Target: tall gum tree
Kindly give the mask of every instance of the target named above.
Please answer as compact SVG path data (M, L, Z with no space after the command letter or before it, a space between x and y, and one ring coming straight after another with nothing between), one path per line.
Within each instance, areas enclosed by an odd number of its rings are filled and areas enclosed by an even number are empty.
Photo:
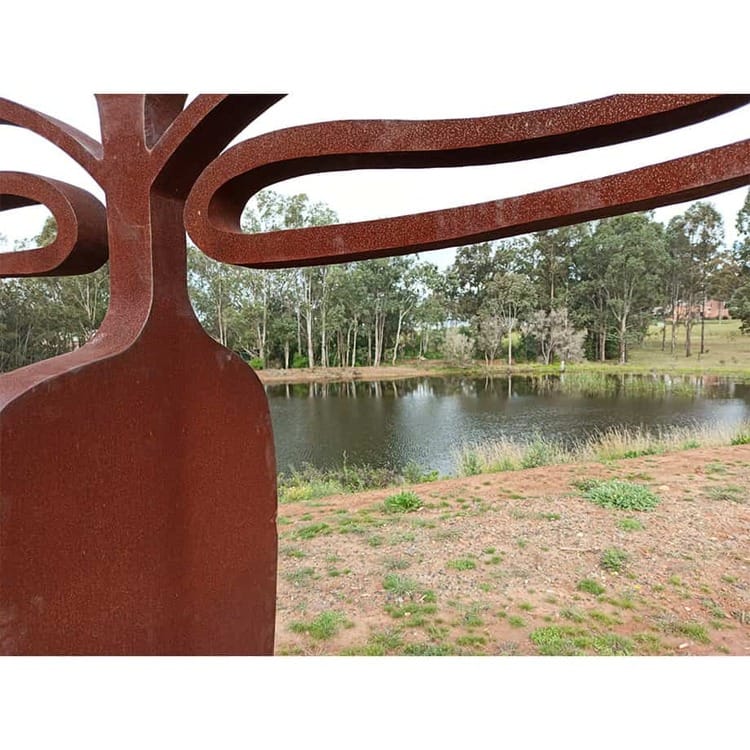
M721 253L724 243L724 229L722 216L710 202L699 201L690 205L684 214L685 220L684 229L692 251L692 260L698 287L698 302L700 306L701 337L700 354L705 353L705 308L708 290L711 280L721 263Z
M653 220L651 213L638 213L604 219L599 222L594 232L594 243L607 262L603 283L608 307L615 321L619 351L619 362L624 364L627 360L628 343L636 329L644 327L647 323L657 297L660 280L666 261L663 228L661 224Z

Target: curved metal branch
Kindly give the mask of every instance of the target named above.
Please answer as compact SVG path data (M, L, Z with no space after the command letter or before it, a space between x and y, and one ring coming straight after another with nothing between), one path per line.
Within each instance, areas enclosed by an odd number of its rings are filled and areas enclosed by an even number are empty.
M81 166L101 185L102 169L102 147L100 143L70 125L32 109L0 97L0 124L7 124L30 130L57 146L72 158Z
M57 224L57 237L50 245L36 249L0 254L0 277L15 277L83 274L95 271L107 261L108 254L105 208L95 197L79 188L65 183L31 174L12 172L0 172L0 211L31 205L43 204L52 212Z
M750 139L690 156L614 175L496 201L381 220L254 234L220 232L206 224L193 224L194 238L198 238L201 247L214 259L239 265L268 268L333 263L431 250L497 239L697 199L750 184Z
M158 190L185 198L203 169L248 125L270 107L281 99L283 95L267 94L235 94L231 95L202 95L191 101L185 109L177 115L155 145L151 154L158 176L155 185Z
M306 174L357 169L450 167L507 162L566 153L637 139L704 120L750 102L750 95L620 95L542 111L461 120L425 121L342 121L316 124L281 130L245 141L223 153L203 172L190 194L185 211L186 227L196 244L215 259L250 266L278 266L306 263L336 262L455 245L466 238L486 234L490 227L476 212L483 210L477 206L368 222L277 233L246 235L240 231L240 216L248 198L270 184ZM503 202L484 203L495 211ZM503 221L493 225L495 231L504 231ZM460 228L454 225L461 215Z

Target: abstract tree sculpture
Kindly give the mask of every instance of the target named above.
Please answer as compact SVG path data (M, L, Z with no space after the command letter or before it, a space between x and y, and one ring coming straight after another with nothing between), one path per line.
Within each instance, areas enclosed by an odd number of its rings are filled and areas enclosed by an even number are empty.
M45 204L57 220L58 236L48 247L0 255L0 277L85 274L110 261L111 306L98 333L81 349L0 376L0 654L268 654L273 653L276 585L276 475L270 416L264 391L252 369L202 331L187 295L185 230L203 252L222 262L264 268L343 262L453 246L515 235L695 199L750 183L750 142L745 141L629 172L488 203L381 220L257 234L242 234L239 220L246 202L263 187L304 174L358 169L421 168L492 164L573 152L641 138L705 120L750 102L749 95L668 95L616 96L537 112L447 121L340 121L289 128L226 147L249 124L282 97L275 95L204 95L189 102L183 95L98 95L101 143L57 120L7 100L0 100L0 123L31 130L65 151L92 176L106 194L106 208L81 189L36 175L0 171L0 210L33 204Z

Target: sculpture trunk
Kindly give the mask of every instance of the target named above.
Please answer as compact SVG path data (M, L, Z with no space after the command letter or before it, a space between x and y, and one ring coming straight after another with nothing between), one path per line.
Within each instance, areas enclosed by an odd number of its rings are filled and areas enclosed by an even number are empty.
M66 357L36 364L5 377L5 392L14 380L21 385L4 406L0 436L2 512L0 531L0 652L7 654L269 654L273 651L276 555L276 490L272 430L265 394L252 369L205 334L193 314L186 291L183 200L156 194L143 176L137 154L131 154L107 186L112 305L99 332L88 345Z

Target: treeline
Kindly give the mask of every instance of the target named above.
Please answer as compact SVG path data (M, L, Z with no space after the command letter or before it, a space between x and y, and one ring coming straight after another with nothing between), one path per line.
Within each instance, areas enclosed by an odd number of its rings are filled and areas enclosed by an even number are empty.
M736 222L739 239L732 248L725 247L723 219L710 202L695 202L665 225L655 220L652 212L630 214L496 242L458 248L453 263L444 270L416 255L336 265L277 270L244 269L216 263L191 246L188 250L188 284L196 314L211 335L257 367L281 367L378 365L406 358L444 358L461 363L480 356L486 361L627 360L629 349L642 340L650 324L661 324L663 348L690 356L702 342L694 327L702 330L707 300L716 300L750 328L750 191ZM0 369L8 370L82 346L98 328L108 305L107 269L82 277L4 281L0 286ZM248 231L265 231L336 223L336 213L326 204L312 202L304 195L286 196L264 190L245 211L242 227ZM55 235L54 221L48 220L39 236L28 241L29 246L48 243Z

